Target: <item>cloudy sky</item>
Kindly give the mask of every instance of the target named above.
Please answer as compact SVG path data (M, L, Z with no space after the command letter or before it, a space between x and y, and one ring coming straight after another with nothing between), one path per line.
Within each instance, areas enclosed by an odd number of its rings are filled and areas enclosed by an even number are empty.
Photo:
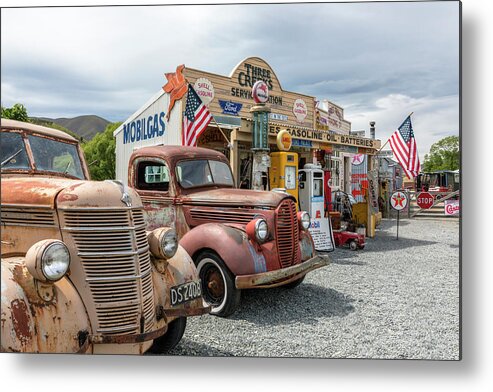
M258 4L251 5L75 7L1 9L1 105L9 107L18 102L24 104L30 116L69 117L87 114L96 114L110 121L123 121L158 91L165 82L164 73L174 71L179 64L228 76L238 62L249 56L259 56L271 65L285 90L302 93L333 101L344 108L346 119L352 122L352 130L368 129L369 120L376 121L377 136L383 143L410 112L414 112L413 124L421 158L432 144L445 136L459 134L459 3L455 1L384 3Z

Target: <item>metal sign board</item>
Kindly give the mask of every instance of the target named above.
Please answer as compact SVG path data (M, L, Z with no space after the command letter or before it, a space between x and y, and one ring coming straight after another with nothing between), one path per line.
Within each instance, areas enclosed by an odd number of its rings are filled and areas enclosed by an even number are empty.
M402 210L407 206L408 202L408 201L407 197L405 193L401 191L395 191L391 196L390 200L392 208L398 211Z
M434 198L433 197L430 193L426 192L420 192L416 198L416 201L418 205L421 209L430 209L434 202Z
M393 151L391 150L381 150L377 155L377 157L382 158L392 158L393 156Z

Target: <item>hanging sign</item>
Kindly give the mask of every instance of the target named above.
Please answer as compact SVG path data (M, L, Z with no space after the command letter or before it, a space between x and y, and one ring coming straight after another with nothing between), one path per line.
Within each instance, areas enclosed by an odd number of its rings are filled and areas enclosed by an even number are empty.
M293 112L298 122L302 123L307 116L308 112L307 106L304 100L302 99L296 99L293 105Z
M352 156L351 160L351 164L357 166L358 166L365 162L365 158L364 154L356 154Z
M269 95L268 88L267 84L263 81L259 80L253 85L252 90L252 96L255 102L258 103L265 103L268 101Z
M240 111L241 111L243 104L230 101L219 100L219 103L222 109L222 113L224 114L238 116Z
M300 139L293 139L292 142L292 146L312 148L313 144L312 141L308 140Z
M200 97L205 105L207 105L213 100L214 96L214 88L212 84L208 79L204 78L200 78L198 79L197 79L194 85L194 89Z
M276 139L277 147L282 151L289 151L292 145L292 138L288 131L286 130L281 130L277 135Z
M401 191L395 191L391 196L390 200L392 208L398 211L403 210L407 205L408 201L407 197L405 193Z
M368 188L369 200L371 208L373 213L378 213L378 180L375 172L373 171L369 171L367 172L368 184Z

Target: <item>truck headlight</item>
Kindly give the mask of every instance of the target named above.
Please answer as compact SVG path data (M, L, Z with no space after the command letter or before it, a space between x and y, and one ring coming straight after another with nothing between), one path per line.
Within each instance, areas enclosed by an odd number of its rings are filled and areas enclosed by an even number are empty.
M175 254L178 248L178 240L177 235L175 230L171 228L160 228L149 232L147 237L149 242L150 250L154 257L163 259L167 259L172 258Z
M299 212L298 213L298 218L300 225L303 230L307 230L310 226L310 216L307 212L303 211Z
M266 241L268 237L269 232L268 231L268 226L266 221L262 218L258 219L254 219L247 224L246 231L248 235L252 240L256 240L258 243L262 243Z
M61 279L67 272L70 265L70 254L66 245L61 240L42 240L31 246L26 255L26 265L28 270L34 278L43 282L55 282Z
M268 227L266 221L262 219L258 219L255 224L255 235L257 239L259 242L263 242L267 239L268 235Z

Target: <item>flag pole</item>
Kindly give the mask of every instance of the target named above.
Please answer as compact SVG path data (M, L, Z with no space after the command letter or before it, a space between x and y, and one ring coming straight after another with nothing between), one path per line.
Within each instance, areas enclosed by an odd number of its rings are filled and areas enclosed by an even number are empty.
M230 144L230 142L223 131L219 125L216 121L213 115L212 118L212 119L219 130L225 139L228 144Z
M390 139L390 137L385 143L378 151L376 155L378 155L382 150L388 143ZM412 114L413 115L414 112L412 112L408 115L409 118Z

